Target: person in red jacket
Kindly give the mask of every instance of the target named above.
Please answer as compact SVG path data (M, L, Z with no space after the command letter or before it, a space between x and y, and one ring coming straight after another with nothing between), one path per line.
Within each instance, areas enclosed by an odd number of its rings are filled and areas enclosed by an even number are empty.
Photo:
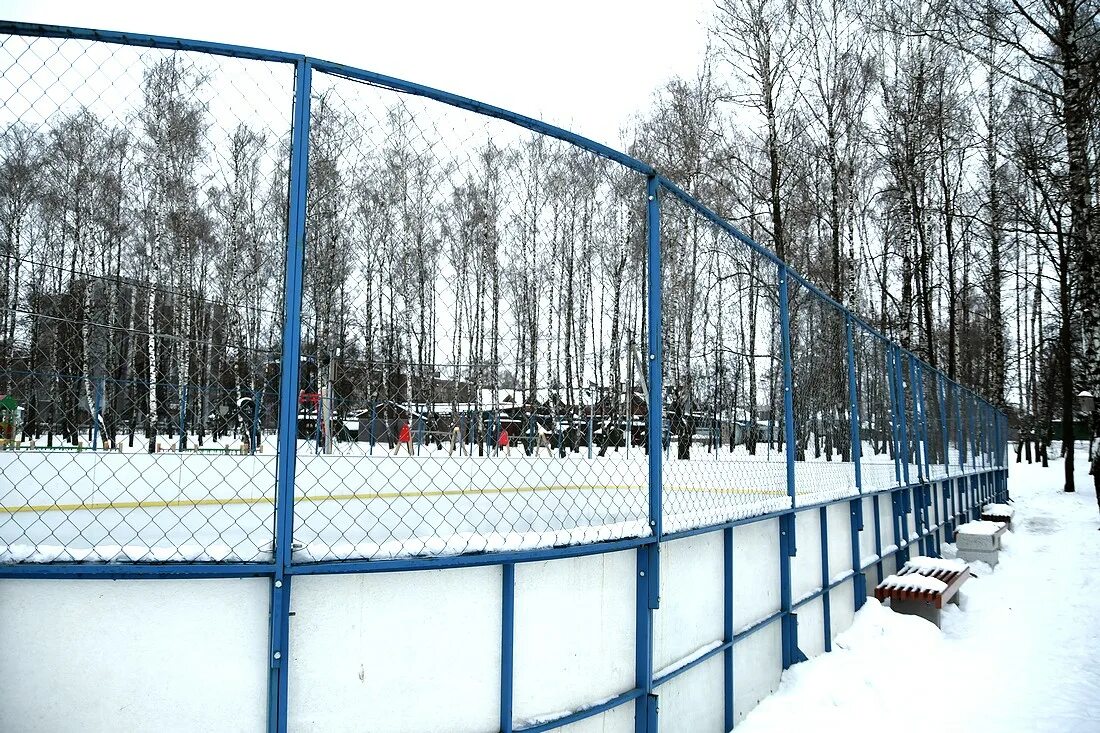
M400 453L401 447L404 442L411 457L412 453L411 430L407 421L401 421L399 425L398 438L397 444L395 447L395 455Z
M498 454L502 452L506 455L508 454L510 440L507 428L501 429L501 431L497 441Z

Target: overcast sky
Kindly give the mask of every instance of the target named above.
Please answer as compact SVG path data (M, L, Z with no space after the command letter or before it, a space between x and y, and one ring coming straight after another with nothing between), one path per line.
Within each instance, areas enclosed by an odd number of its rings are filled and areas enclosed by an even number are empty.
M0 17L5 19L165 35L262 47L320 57L450 91L558 124L618 148L621 124L646 106L652 92L671 76L694 74L706 43L705 20L712 0L558 0L554 2L515 0L396 0L389 2L282 1L192 0L171 3L161 0L0 0Z

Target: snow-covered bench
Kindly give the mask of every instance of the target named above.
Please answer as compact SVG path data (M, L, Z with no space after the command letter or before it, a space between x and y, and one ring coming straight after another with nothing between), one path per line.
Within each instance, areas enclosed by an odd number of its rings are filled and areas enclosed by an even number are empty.
M1006 504L988 504L983 507L981 514L981 520L986 521L1003 523L1010 531L1012 528L1012 521L1014 514L1014 508Z
M969 569L963 561L919 556L908 561L896 574L888 576L875 589L875 597L880 601L889 600L891 609L897 612L918 615L940 626L940 614L945 602L959 603L958 591L962 584L971 577Z

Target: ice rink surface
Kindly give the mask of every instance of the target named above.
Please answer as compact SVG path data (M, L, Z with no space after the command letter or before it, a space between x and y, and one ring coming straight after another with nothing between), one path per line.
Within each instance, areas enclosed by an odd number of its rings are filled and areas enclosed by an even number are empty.
M296 461L294 559L301 562L355 558L375 559L521 549L611 540L649 535L648 458L643 450L610 450L603 458L584 447L563 457L545 450L530 456L516 446L504 455L462 455L430 446L396 454L383 445L339 444L336 454L320 454L312 443L301 441ZM273 443L254 456L219 450L208 442L205 451L184 452L24 450L0 452L0 562L271 560L277 471ZM678 459L675 443L663 455L663 531L675 532L789 508L785 455L762 444L752 456L741 445L733 452L694 445L689 460ZM795 464L795 502L804 506L857 494L853 464L836 457L801 460ZM896 486L894 461L869 452L863 461L864 489Z

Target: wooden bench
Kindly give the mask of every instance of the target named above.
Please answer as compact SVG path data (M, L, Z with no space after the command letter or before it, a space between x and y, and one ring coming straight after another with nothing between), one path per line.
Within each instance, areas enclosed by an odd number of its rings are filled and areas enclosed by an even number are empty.
M940 626L940 612L947 601L959 604L959 589L971 576L969 568L962 562L919 557L906 563L897 573L886 578L875 589L875 597L880 601L890 600L890 607L897 612L918 615Z

